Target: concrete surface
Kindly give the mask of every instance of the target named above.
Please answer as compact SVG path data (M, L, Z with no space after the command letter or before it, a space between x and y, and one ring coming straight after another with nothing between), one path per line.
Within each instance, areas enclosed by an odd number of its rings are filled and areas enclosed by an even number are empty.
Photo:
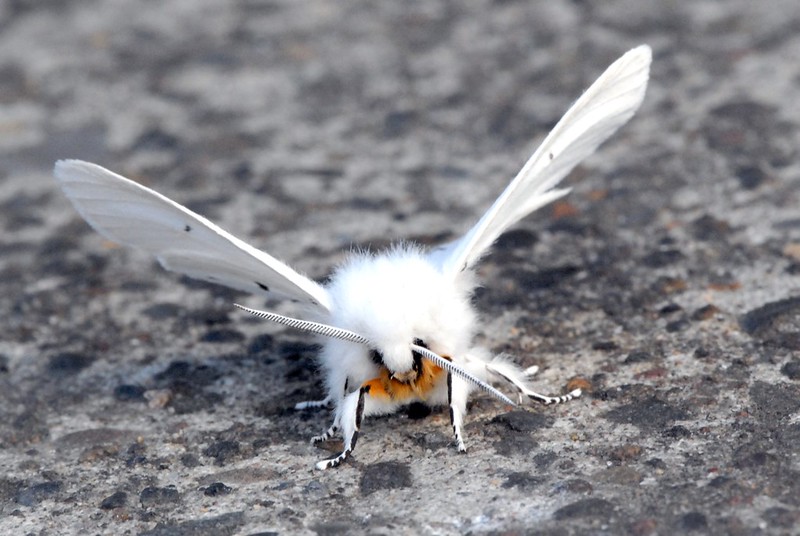
M800 321L799 12L795 1L663 2L659 1L293 2L174 0L165 2L16 0L0 3L0 376L0 534L550 534L797 534L800 517ZM638 116L569 179L576 189L564 203L543 210L506 236L481 270L486 285L475 297L484 316L483 343L543 368L536 385L544 392L561 392L571 380L591 387L586 397L563 406L511 410L482 395L474 398L465 431L470 453L458 456L450 443L448 417L440 410L368 420L353 459L338 470L318 472L312 464L329 453L307 443L329 423L326 413L287 409L320 391L309 339L235 312L233 300L261 307L261 301L166 274L145 257L107 244L80 220L49 176L56 157L93 160L155 187L319 279L354 245L381 247L398 238L433 243L457 236L488 206L568 105L614 58L643 41L655 51L650 90Z

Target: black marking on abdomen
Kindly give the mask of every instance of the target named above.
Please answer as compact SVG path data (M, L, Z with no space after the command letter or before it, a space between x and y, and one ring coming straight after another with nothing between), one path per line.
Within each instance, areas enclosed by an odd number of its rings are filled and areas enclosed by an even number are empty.
M271 291L270 290L268 286L264 284L257 281L253 282L261 289L267 292Z

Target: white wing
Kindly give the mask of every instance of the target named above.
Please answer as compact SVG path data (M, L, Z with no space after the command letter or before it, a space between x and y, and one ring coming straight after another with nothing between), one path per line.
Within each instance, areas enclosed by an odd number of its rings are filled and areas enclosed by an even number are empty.
M641 45L616 60L573 105L557 124L510 184L474 227L460 239L431 253L431 260L440 265L444 273L455 275L473 266L487 251L498 237L510 226L537 209L568 193L570 189L553 189L580 162L594 152L596 148L631 118L642 102L647 84L652 50L646 45Z
M164 268L199 279L254 293L264 292L330 309L330 299L326 290L320 285L267 254L236 238L205 218L152 190L97 165L77 160L61 160L55 164L54 174L62 189L85 220L101 234L113 241L138 248L153 254Z

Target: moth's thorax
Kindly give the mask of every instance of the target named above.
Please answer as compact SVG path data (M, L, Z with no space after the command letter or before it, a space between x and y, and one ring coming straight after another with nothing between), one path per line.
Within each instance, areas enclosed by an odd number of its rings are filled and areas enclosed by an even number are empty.
M402 246L376 255L366 254L355 254L334 273L328 287L332 300L331 322L337 326L352 330L368 338L382 355L383 363L391 372L406 372L413 367L413 359L409 345L419 339L434 351L449 355L466 350L472 337L475 316L468 298L471 290L465 282L443 274L416 247Z

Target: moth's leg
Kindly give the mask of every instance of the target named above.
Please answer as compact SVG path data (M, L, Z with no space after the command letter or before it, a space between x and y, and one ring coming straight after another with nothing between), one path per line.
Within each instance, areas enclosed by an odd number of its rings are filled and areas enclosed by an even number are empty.
M346 459L355 448L363 416L365 396L370 392L371 385L375 382L379 384L379 380L375 379L362 385L360 389L349 394L345 398L339 412L337 412L337 418L341 427L344 444L343 451L336 457L320 461L315 465L318 469L322 470L338 466Z
M521 371L521 378L526 380L537 374L539 370L539 366L533 365ZM522 405L524 401L522 389L517 392L517 404Z
M294 409L297 410L301 410L313 408L320 408L329 406L333 398L329 395L327 397L321 400L313 400L305 401L295 404Z
M448 372L447 377L447 389L450 418L456 444L458 451L464 453L466 449L463 439L461 430L464 416L466 412L466 405L469 392L469 385L464 381Z
M522 372L515 366L504 363L486 363L487 369L512 384L520 391L520 395L524 395L533 400L541 403L547 405L566 402L575 398L580 397L582 393L581 389L576 389L564 395L556 396L549 396L540 394L530 389L526 384L526 378L539 370L530 371L536 367L531 367Z
M344 385L341 392L341 396L336 406L336 411L333 424L322 434L311 438L311 443L315 444L326 441L335 436L338 432L340 428L340 413L339 408L341 407L342 403L347 395L348 383L348 379L344 379ZM333 395L329 394L325 400L329 401L333 399Z
M339 430L339 426L337 420L334 420L334 422L324 433L320 435L314 436L310 439L312 445L323 442L327 441L333 437L337 434Z
M522 372L525 379L529 379L535 375L539 372L540 366L534 365L523 370ZM523 403L523 392L520 390L518 393L518 402L521 406Z
M522 392L531 399L546 405L566 402L581 396L582 392L581 389L576 389L564 395L558 396L550 396L544 395L528 390Z

